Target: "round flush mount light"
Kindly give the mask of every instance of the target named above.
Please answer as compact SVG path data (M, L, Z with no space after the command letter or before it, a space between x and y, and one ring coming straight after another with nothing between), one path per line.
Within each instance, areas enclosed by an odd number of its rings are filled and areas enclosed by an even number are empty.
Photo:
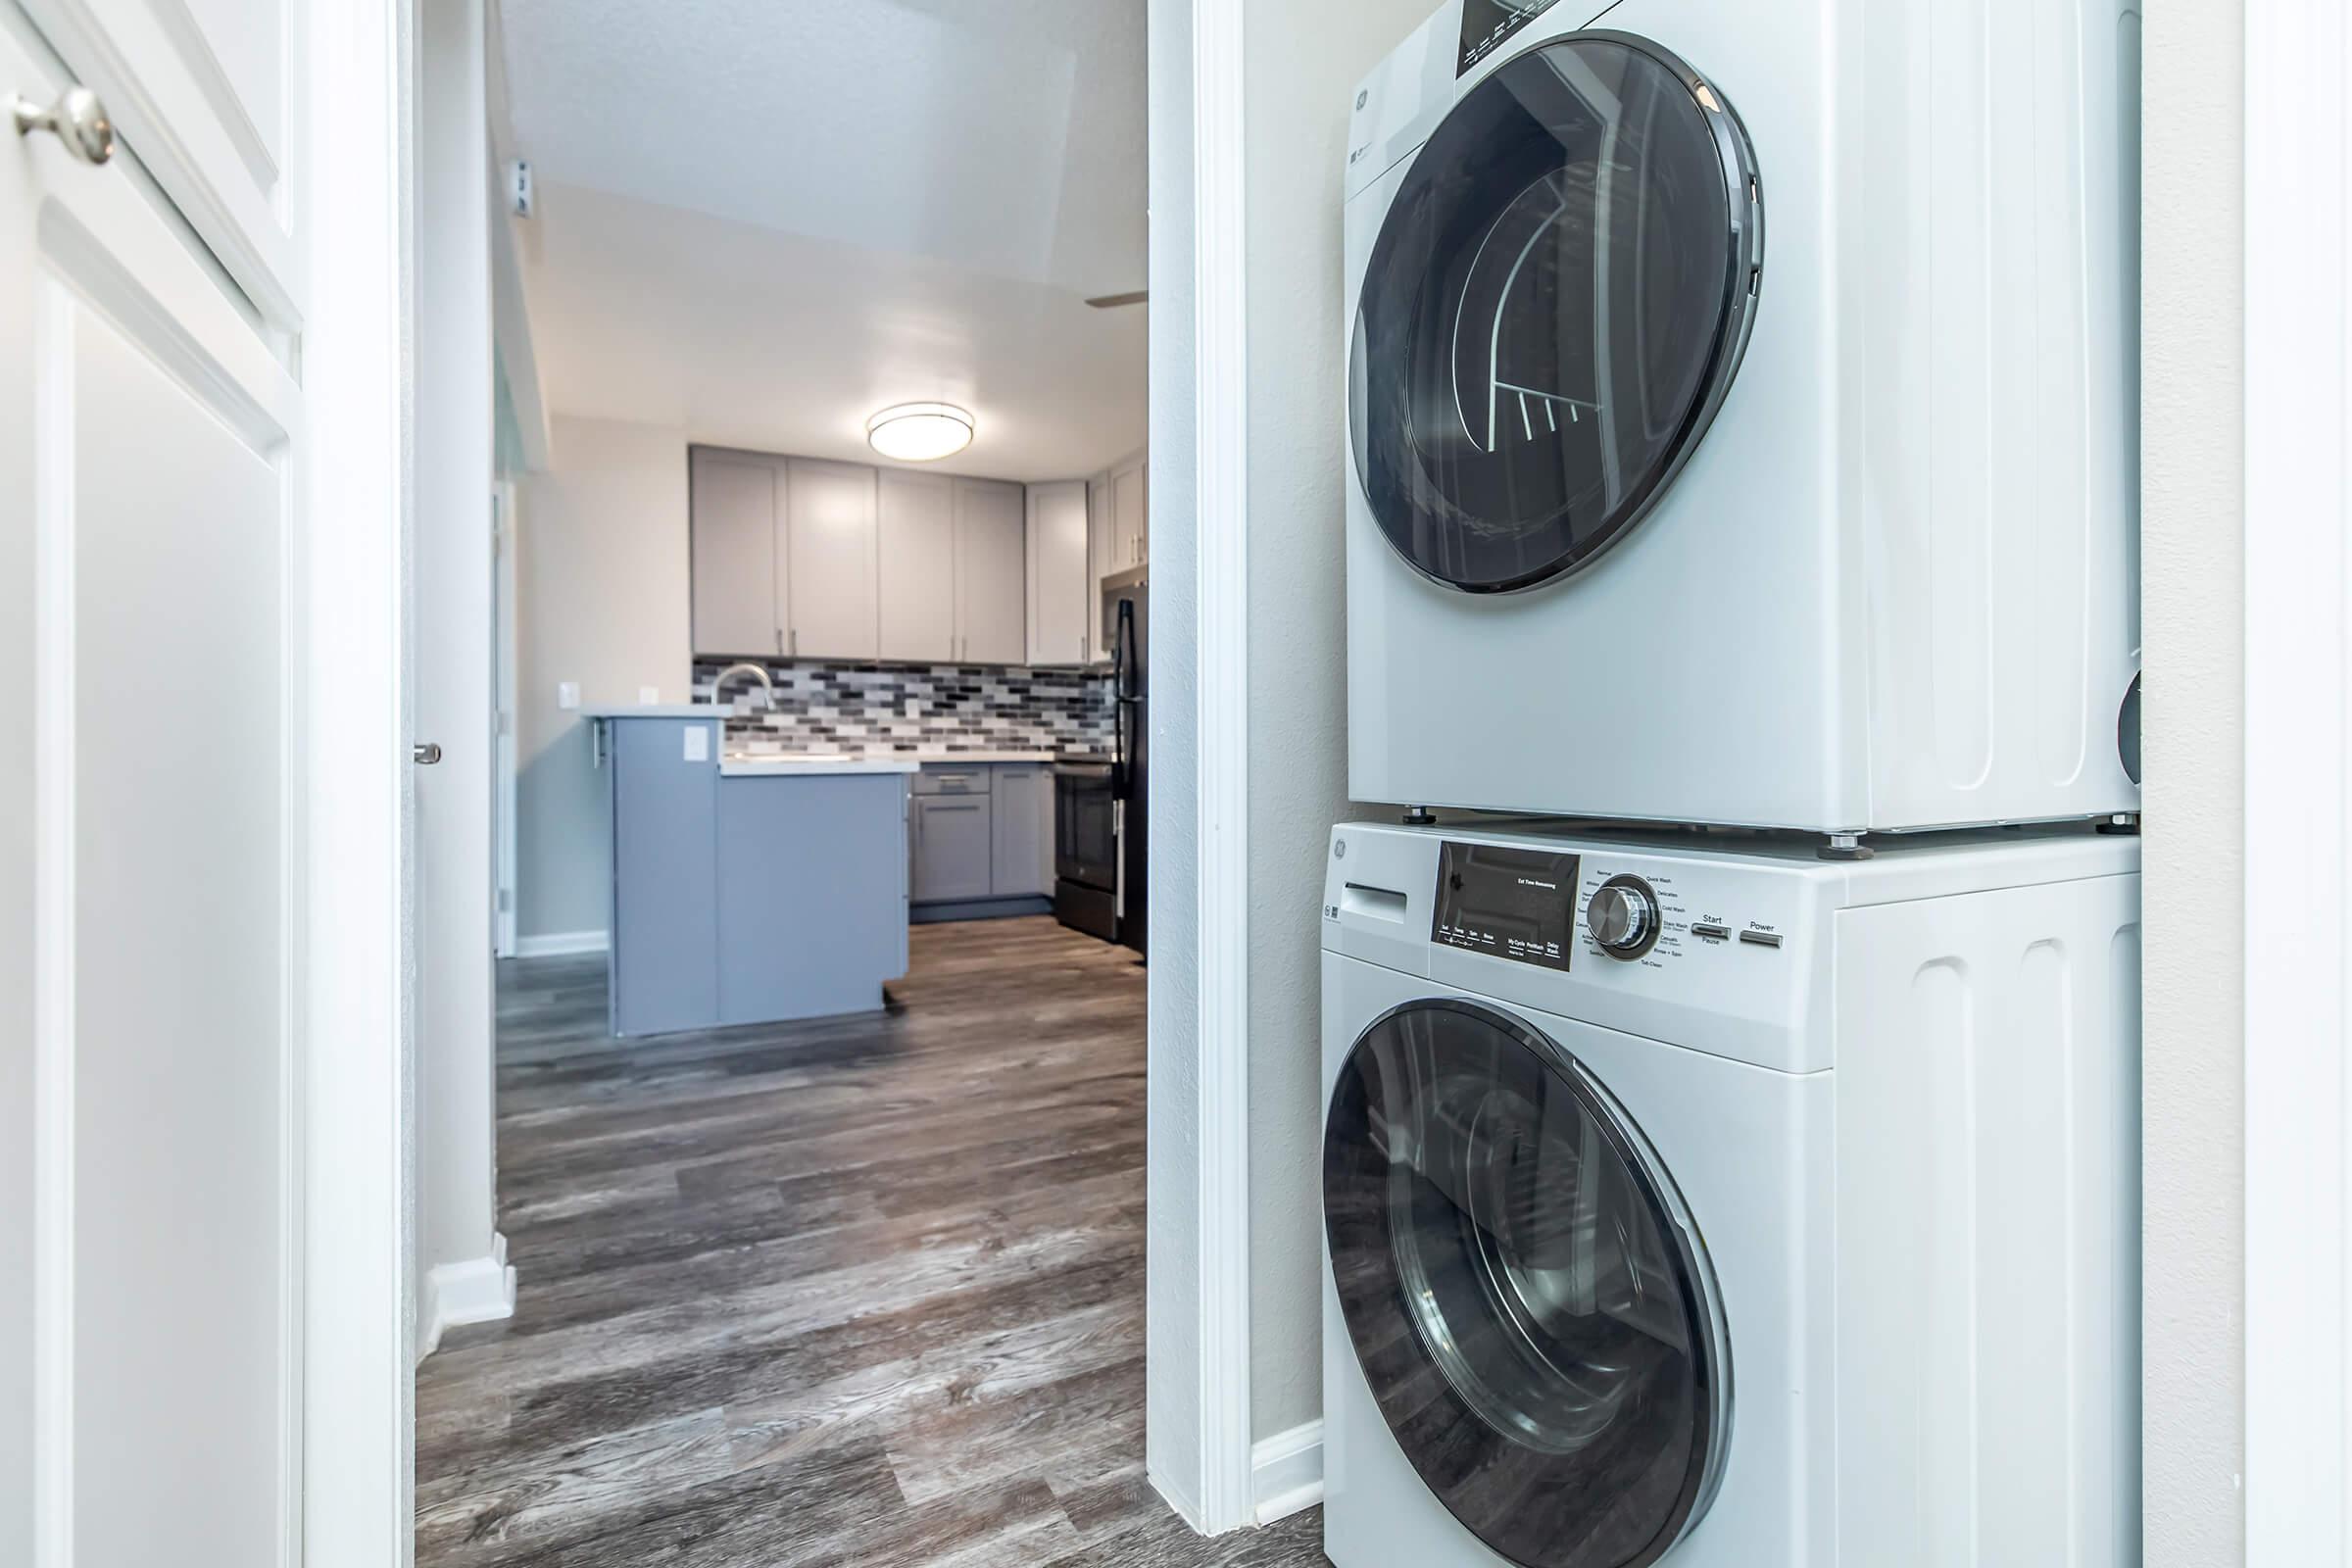
M930 462L946 458L963 450L973 439L974 425L972 414L953 404L929 402L898 405L879 411L867 421L866 430L869 445L884 457L906 462Z

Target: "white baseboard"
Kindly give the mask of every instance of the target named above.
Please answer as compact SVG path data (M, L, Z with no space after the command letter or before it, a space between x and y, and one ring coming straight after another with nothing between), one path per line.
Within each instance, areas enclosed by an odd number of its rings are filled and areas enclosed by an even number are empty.
M507 1245L503 1234L494 1234L492 1252L486 1256L432 1267L420 1284L418 1346L416 1354L419 1362L434 1350L448 1328L502 1319L514 1314L516 1296L516 1271L507 1263Z
M1256 1523L1261 1527L1320 1502L1323 1495L1323 1422L1318 1418L1252 1444L1251 1468L1253 1512Z
M514 956L521 958L605 953L609 948L609 933L603 930L593 930L517 937L514 946Z

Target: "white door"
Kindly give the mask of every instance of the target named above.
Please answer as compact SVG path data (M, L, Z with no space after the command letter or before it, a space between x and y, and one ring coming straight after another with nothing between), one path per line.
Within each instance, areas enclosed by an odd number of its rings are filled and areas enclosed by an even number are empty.
M876 469L861 466L795 459L788 461L786 507L790 584L788 650L801 658L867 660L877 657L878 610L876 587Z
M277 172L292 142L280 89L301 73L284 44L303 30L294 4L57 4L35 5L49 41L126 112L122 129L247 296L241 301L142 185L124 149L102 168L74 160L58 134L0 131L0 712L14 737L0 770L0 1341L33 1379L27 1415L20 1374L0 1376L0 1562L68 1565L292 1563L300 1556L300 992L301 704L303 419L300 387L271 346L300 324ZM68 83L63 67L0 16L0 91L51 105Z
M878 478L879 658L923 662L948 662L955 657L956 604L955 528L951 480L938 475L882 470Z
M1088 634L1090 590L1087 485L1081 480L1028 486L1026 543L1028 569L1028 662L1033 665L1085 664L1091 656L1091 640Z
M1018 484L959 479L956 482L958 589L958 660L976 663L1019 664L1026 654L1024 488Z

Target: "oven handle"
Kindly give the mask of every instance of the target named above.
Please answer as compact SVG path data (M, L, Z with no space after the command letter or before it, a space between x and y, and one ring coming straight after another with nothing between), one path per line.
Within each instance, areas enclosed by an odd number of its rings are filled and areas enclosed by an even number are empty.
M1055 763L1053 770L1055 776L1092 780L1108 780L1112 774L1112 763Z

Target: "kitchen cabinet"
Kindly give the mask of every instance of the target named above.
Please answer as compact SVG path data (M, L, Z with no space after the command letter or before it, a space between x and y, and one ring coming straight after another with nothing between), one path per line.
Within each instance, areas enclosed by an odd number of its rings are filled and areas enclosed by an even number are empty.
M698 719L643 719L611 723L612 878L608 924L611 954L610 1029L616 1037L655 1034L710 1026L718 1015L716 857L719 723Z
M1091 570L1087 486L1083 480L1030 485L1027 491L1026 554L1027 567L1027 662L1032 665L1085 664L1092 656L1089 606L1096 596Z
M907 913L902 898L906 774L799 777L721 777L717 787L715 971L716 1023L726 1025L864 1011L881 1005L880 980L906 972Z
M692 635L694 652L709 655L765 656L782 652L780 605L788 603L784 575L788 565L777 548L782 535L784 471L770 459L698 448L690 461Z
M992 897L1051 897L1054 885L1054 791L1051 765L1042 763L997 764L992 799Z
M1066 499L1051 512L1057 529L1043 560L1032 563L1026 494L1022 484L875 468L869 466L698 447L690 450L690 547L693 570L693 652L700 657L774 657L1006 664L1081 662L1097 652L1088 644L1091 589L1071 587L1087 571L1093 520ZM1031 614L1031 583L1041 566L1052 583L1040 623Z
M985 794L916 796L910 801L915 822L915 856L911 899L914 904L977 901L991 898L993 843L990 797Z
M1141 461L1112 472L1114 558L1111 572L1123 571L1147 564L1149 559L1148 467Z
M934 474L881 470L878 480L879 658L921 662L950 662L956 658L957 628L956 520L953 480Z
M1027 654L1025 587L1026 569L1024 490L1020 484L956 478L954 484L957 624L956 661L972 663L1020 664Z
M1090 551L1090 596L1094 604L1090 612L1090 628L1094 645L1091 651L1096 662L1107 663L1109 653L1100 621L1100 580L1125 568L1118 564L1114 486L1107 473L1090 481L1088 491Z
M787 460L785 549L790 593L780 598L790 606L786 652L794 657L865 660L878 658L877 525L877 472L871 466L795 458Z

